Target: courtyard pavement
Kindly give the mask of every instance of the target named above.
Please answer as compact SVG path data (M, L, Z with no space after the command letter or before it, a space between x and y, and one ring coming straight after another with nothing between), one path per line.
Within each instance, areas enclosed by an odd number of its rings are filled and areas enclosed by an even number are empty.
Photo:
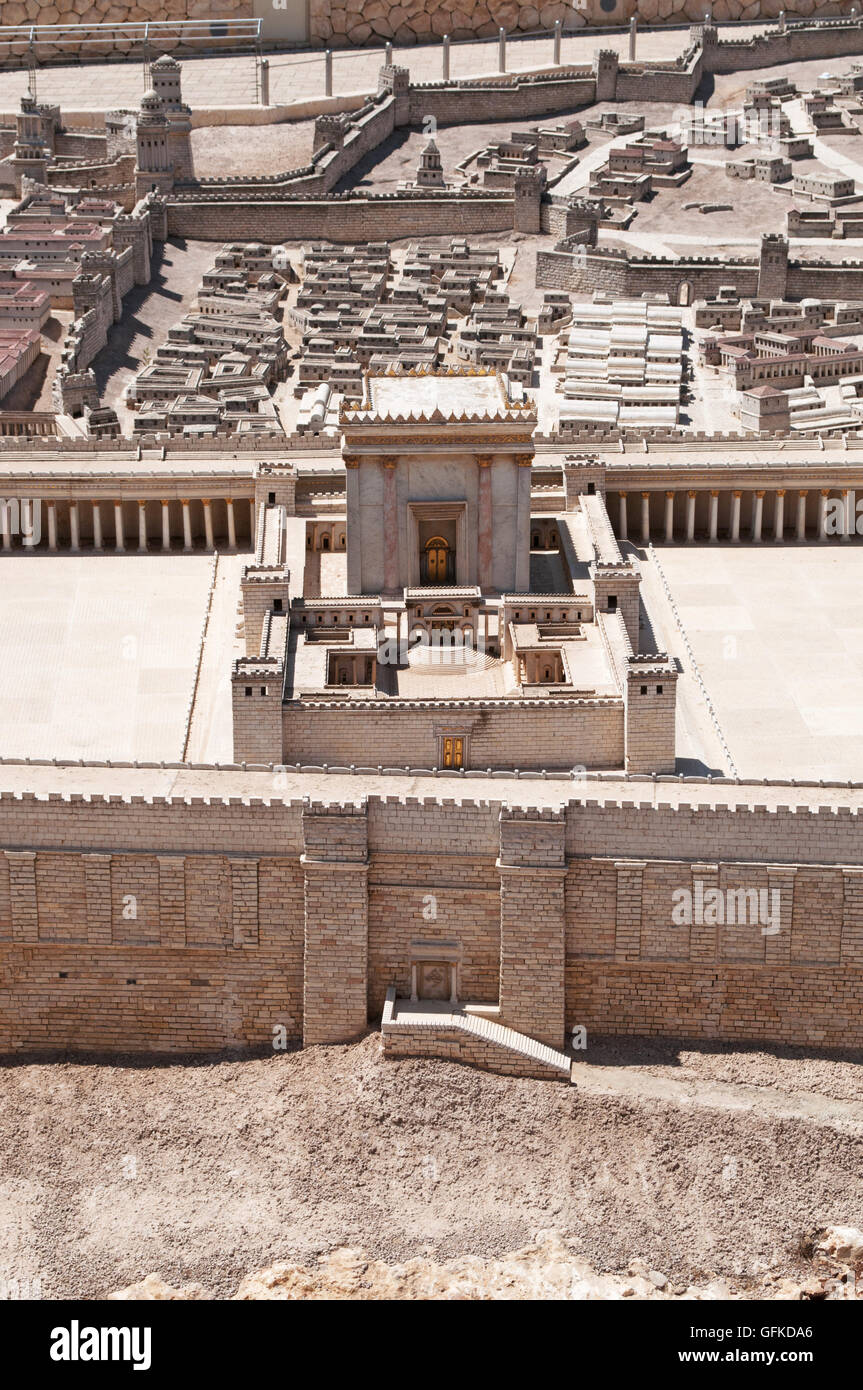
M863 780L863 596L860 591L860 569L863 557L859 544L682 546L655 546L725 738L742 777ZM669 646L686 666L685 652L679 636L669 635Z
M44 757L129 760L174 760L182 757L187 706L191 696L213 565L213 555L170 556L102 555L81 556L21 555L0 556L0 642L0 746L5 757Z

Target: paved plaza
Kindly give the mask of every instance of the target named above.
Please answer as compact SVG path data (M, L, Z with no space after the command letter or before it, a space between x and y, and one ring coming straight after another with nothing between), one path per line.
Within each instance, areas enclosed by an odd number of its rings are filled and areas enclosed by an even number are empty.
M729 747L742 777L863 781L863 598L859 597L860 549L858 545L767 545L761 546L655 547ZM682 641L671 634L670 646L686 665Z
M179 760L183 752L187 708L192 691L213 566L213 555L141 556L56 556L19 554L0 558L0 647L4 658L0 675L0 743L4 756L131 760Z

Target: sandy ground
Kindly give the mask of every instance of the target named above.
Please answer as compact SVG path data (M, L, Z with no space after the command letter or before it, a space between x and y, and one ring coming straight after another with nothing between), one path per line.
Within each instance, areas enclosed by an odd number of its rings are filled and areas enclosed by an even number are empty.
M311 157L313 146L314 120L306 120L267 126L221 126L200 128L192 132L192 147L195 172L198 178L220 178L242 176L269 175L292 170L306 164Z
M589 1060L604 1082L569 1086L488 1075L442 1061L384 1061L376 1032L356 1045L319 1048L249 1060L136 1065L20 1062L0 1072L0 1278L40 1278L44 1297L98 1296L156 1272L172 1283L200 1282L220 1296L229 1296L246 1273L277 1260L310 1260L340 1245L362 1246L373 1259L498 1257L553 1229L600 1272L624 1269L638 1257L679 1285L716 1275L744 1287L767 1267L785 1276L806 1274L805 1243L818 1227L854 1223L863 1200L859 1147L863 1128L859 1057L805 1057L796 1051L678 1050L672 1043L591 1042ZM690 1082L691 1098L640 1096L633 1080L643 1068L649 1084ZM756 1102L764 1098L820 1096L814 1113L802 1119ZM745 1085L748 1106L713 1105L709 1093L711 1081Z

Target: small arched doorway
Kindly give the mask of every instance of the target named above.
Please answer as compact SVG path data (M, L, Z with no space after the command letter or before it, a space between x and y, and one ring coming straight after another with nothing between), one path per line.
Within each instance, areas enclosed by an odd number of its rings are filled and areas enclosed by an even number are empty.
M440 536L434 536L426 543L424 555L425 563L425 582L429 584L443 584L447 582L450 572L450 548L446 539Z

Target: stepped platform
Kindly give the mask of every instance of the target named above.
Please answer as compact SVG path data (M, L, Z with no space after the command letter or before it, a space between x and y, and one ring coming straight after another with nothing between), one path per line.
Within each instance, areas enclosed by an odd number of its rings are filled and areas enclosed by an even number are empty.
M478 1006L463 1006L446 1001L428 1000L413 1001L397 998L395 988L389 987L383 1012L381 1029L385 1055L392 1057L434 1057L463 1062L487 1071L546 1080L571 1081L571 1061L566 1055L486 1016L494 1008L485 1006L482 1014L475 1011Z

